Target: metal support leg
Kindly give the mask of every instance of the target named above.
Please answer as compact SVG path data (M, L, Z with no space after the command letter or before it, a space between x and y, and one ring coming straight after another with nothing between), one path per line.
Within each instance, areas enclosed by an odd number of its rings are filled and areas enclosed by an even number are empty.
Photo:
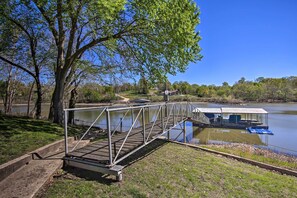
M68 117L67 119L68 115L67 117L67 111L64 111L64 129L65 143L65 157L68 153L68 130L67 127L68 129L67 124Z
M112 149L111 136L110 121L110 114L108 110L106 110L106 121L107 125L108 139L109 156L109 165L112 165Z
M123 178L123 176L121 172L120 174L116 176L116 180L119 182L121 182Z

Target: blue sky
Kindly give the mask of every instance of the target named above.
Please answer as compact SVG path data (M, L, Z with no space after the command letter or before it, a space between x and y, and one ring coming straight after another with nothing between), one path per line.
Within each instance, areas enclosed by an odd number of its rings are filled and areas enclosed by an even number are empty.
M179 73L175 76L169 76L170 82L179 81L188 81L189 83L221 85L224 81L233 84L243 76L248 80L254 80L259 77L278 77L297 76L297 0L196 0L201 12L200 18L201 23L197 28L201 35L202 39L200 43L202 49L201 54L205 57L199 62L190 64L188 69L184 74Z

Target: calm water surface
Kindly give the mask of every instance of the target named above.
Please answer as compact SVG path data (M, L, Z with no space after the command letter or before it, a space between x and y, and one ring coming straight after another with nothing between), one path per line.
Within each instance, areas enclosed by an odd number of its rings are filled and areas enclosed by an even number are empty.
M210 103L206 104L196 104L200 107L221 107L225 106L232 107L254 107L263 108L269 112L268 122L269 128L273 131L274 135L256 135L248 134L255 143L256 145L259 139L264 144L268 144L269 147L280 151L289 152L297 155L297 103L280 104L260 103L255 104L251 103L244 106L234 105L226 105ZM246 139L245 131L218 129L204 129L203 133L201 133L201 129L192 126L193 123L187 122L187 140L193 143L205 143L206 139L210 143L220 143L229 142L227 136L236 137L239 143L242 140ZM80 122L84 122L87 124L93 122L97 117L100 112L79 112L75 114L75 119ZM113 129L118 125L120 119L124 117L125 112L121 112L117 113L112 113L111 116L112 121L111 125ZM123 130L127 130L131 125L132 121L132 112L128 112L126 116L123 120ZM26 106L20 105L14 106L13 112L22 113L26 112ZM154 120L154 113L158 109L154 109L150 113L146 112L146 122ZM104 128L106 121L104 116L99 119L96 125ZM43 105L43 116L47 116L48 114L49 105ZM174 138L180 133L179 129L172 132L171 137ZM133 114L134 120L139 111L134 111ZM182 141L182 133L178 139ZM238 134L242 133L242 135L231 135L236 133ZM137 121L136 126L141 124ZM251 137L256 136L258 137Z

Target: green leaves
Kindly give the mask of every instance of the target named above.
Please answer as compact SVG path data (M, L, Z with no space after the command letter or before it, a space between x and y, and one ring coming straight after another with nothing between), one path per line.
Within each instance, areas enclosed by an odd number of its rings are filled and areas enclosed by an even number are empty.
M170 73L174 75L177 71L184 72L190 62L194 62L199 60L203 57L199 54L201 50L198 43L200 39L199 33L195 29L199 22L199 10L194 2L185 0L159 1L161 0L145 1L136 0L129 2L126 6L128 12L133 13L133 17L135 24L131 30L133 33L133 37L127 38L125 36L126 41L133 47L132 49L140 61L138 61L144 73L146 73L147 78L151 79L152 81L166 78L166 74Z

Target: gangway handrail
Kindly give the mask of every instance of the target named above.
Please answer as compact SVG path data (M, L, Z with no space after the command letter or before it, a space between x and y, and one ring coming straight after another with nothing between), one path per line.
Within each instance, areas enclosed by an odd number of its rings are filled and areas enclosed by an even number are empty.
M72 151L76 148L85 136L94 125L102 115L104 111L108 108L106 107L105 107L98 116L93 122L83 135L77 143L71 150Z
M154 127L156 122L158 119L158 117L162 108L161 104L160 106L156 116L155 121L154 121L150 131L148 135L147 136L145 143L147 142Z
M120 121L117 125L114 130L111 134L111 136L113 136L117 129L121 124L122 121L128 113L129 112L129 108L125 113L123 117L122 117Z
M137 106L129 106L125 107L121 106L105 107L106 108L98 107L77 108L69 109L64 109L65 117L64 125L65 141L65 157L66 163L79 167L86 167L90 168L96 165L96 170L109 174L112 168L119 167L118 163L153 141L168 132L167 138L170 139L170 131L179 125L185 136L186 132L185 122L193 115L192 106L187 102L180 102L178 103L160 103ZM87 124L88 128L83 134L79 140L68 154L67 129L67 120L68 112L73 111L87 111L90 110L95 110L96 120ZM107 135L108 139L100 140L99 145L107 145L101 148L97 148L97 143L91 144L84 149L76 151L83 139L86 138L91 129L104 113L105 112ZM121 134L115 134L119 129L124 119L128 117L130 110L132 111L132 123L129 123L129 128ZM120 121L112 119L110 116L111 112L120 112ZM111 128L111 122L115 122L114 127ZM150 120L150 109L153 113ZM120 169L116 174L121 174ZM78 164L72 164L72 161ZM100 111L99 116L96 115ZM182 122L184 126L180 126ZM104 155L100 155L102 151ZM136 114L133 113L134 109Z
M169 120L170 116L172 112L173 108L175 104L173 103L170 110L169 115L165 115L167 116L167 120L165 125L164 127L166 130ZM167 111L167 113L168 113L168 112Z
M126 136L120 148L114 158L113 164L115 162L121 151L129 136L138 118L140 114L140 112L144 109L142 108L138 113L133 123Z
M206 116L205 115L205 114L200 111L199 110L198 108L191 103L189 103L192 108L191 111L192 115L194 115L194 120L195 118L195 117L198 113L197 119L198 118L197 120L203 122L205 124L209 124L210 122L208 117ZM196 110L196 112L197 114L195 114L194 110Z

